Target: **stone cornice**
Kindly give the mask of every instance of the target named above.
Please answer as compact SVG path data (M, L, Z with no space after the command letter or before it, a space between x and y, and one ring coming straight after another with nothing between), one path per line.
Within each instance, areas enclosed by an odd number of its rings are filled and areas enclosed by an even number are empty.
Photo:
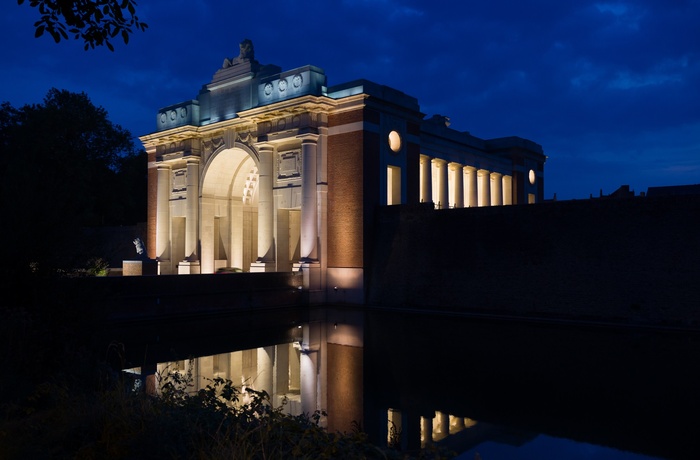
M167 130L138 137L139 139L145 146L152 145L183 141L184 140L198 137L199 128L191 125L186 125Z
M282 101L264 106L238 112L239 117L257 123L292 115L303 113L316 113L321 112L326 113L334 110L337 105L335 100L325 97L307 95L300 97Z

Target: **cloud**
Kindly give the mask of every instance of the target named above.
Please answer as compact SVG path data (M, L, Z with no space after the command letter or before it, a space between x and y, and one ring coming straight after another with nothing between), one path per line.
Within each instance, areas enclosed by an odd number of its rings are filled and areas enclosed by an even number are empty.
M51 86L84 91L107 109L111 117L137 135L151 131L157 109L195 97L227 57L236 56L241 38L252 38L258 61L287 69L312 64L325 69L329 86L360 78L388 85L417 98L427 116L438 113L452 117L452 127L484 138L518 135L542 144L549 158L546 188L558 184L587 194L618 182L608 169L652 181L653 177L690 179L695 174L698 136L692 129L700 125L700 29L700 3L696 0L665 2L654 0L553 2L549 0L470 2L444 0L428 3L411 0L345 0L341 2L289 0L271 7L204 0L154 0L139 5L139 16L151 26L145 33L135 33L128 46L118 46L114 54L102 49L84 53L80 42L69 41L56 46L51 40L33 39L33 10L7 2L0 5L0 32L6 45L0 52L0 100L10 100L13 104L40 101Z

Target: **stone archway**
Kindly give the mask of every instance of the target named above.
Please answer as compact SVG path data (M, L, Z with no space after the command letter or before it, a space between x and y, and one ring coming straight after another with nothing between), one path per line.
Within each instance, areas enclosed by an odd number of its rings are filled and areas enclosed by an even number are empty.
M258 222L258 203L259 189L258 162L254 154L240 148L220 150L211 157L205 166L202 174L200 206L200 237L201 251L200 256L202 273L213 273L220 267L236 267L248 271L257 256Z

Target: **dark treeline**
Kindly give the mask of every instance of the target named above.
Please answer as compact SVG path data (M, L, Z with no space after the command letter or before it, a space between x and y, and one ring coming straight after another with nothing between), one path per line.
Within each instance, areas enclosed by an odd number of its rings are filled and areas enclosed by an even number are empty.
M0 223L0 233L6 243L6 257L13 262L5 271L72 269L85 266L88 259L102 256L92 253L84 244L83 229L105 226L133 225L145 220L147 167L145 151L136 147L130 132L109 120L106 110L93 104L85 93L78 94L63 90L50 89L42 103L15 107L5 102L0 108L0 206L3 217Z

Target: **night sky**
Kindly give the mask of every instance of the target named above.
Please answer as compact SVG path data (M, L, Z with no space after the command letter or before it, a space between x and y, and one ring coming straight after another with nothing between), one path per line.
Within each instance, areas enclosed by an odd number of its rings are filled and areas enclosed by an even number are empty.
M152 0L139 2L137 14L150 27L144 32L135 32L128 45L115 41L116 52L103 48L84 52L82 41L70 40L55 44L49 35L35 39L33 23L39 18L36 9L7 0L0 5L0 32L3 44L0 54L0 99L16 106L40 102L51 87L87 93L95 105L104 106L112 120L138 136L155 131L157 109L194 98L226 58L238 56L238 44L244 37L254 41L256 59L263 64L276 64L287 70L309 64L324 68L330 86L361 78L390 86L417 98L423 113L449 115L453 128L484 138L517 135L541 143L548 158L545 168L545 198L571 199L608 194L627 183L637 194L652 186L700 183L700 0L646 0L607 2L580 0L521 1L299 0L256 2L191 0Z

